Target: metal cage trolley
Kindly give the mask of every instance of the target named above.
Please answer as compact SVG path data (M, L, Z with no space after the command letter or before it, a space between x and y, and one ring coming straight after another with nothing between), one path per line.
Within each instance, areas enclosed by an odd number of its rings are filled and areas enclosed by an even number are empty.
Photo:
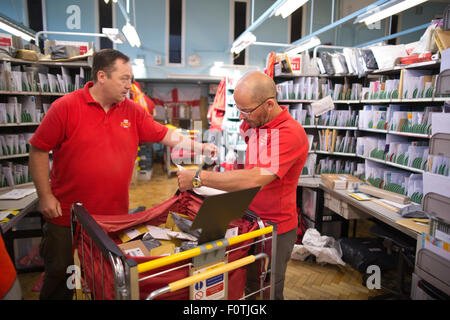
M274 279L275 261L269 257L276 257L276 225L269 222L264 224L259 217L247 210L243 218L251 221L256 227L250 231L227 239L220 239L199 245L191 249L163 257L134 257L124 254L113 239L89 213L81 203L73 203L71 210L73 248L75 267L67 282L72 284L76 294L76 299L152 300L150 299L233 300L255 298L258 294L260 299L274 299ZM257 276L260 284L254 292L245 292L245 287L247 272L245 267L252 263L258 263L260 272ZM255 254L249 254L250 247Z

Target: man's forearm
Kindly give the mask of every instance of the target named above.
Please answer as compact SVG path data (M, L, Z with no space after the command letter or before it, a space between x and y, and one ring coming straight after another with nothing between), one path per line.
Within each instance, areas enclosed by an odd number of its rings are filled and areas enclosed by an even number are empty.
M198 142L194 141L194 140L187 136L185 136L173 130L169 129L169 131L161 142L166 145L173 148L175 147L186 150L191 150L201 154L202 152L202 144Z
M275 175L271 174L263 174L259 168L255 168L251 169L245 169L222 172L201 171L200 175L201 183L205 186L229 192L256 187L261 187L269 183L275 179Z
M30 150L30 154L29 163L31 176L36 188L38 196L41 197L52 193L49 180L49 159L48 152L38 151L34 147Z

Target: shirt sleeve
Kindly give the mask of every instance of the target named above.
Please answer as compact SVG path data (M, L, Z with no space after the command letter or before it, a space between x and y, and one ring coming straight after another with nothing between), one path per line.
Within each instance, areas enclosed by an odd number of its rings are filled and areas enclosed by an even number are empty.
M151 142L160 142L164 138L167 133L168 129L167 127L159 123L153 119L153 116L149 115L140 105L137 109L137 125L140 143Z
M53 150L56 147L61 144L64 139L65 133L65 128L64 121L65 117L64 114L67 107L67 104L64 99L61 98L52 103L47 113L44 117L41 123L33 135L29 142L34 146L39 149L47 151Z

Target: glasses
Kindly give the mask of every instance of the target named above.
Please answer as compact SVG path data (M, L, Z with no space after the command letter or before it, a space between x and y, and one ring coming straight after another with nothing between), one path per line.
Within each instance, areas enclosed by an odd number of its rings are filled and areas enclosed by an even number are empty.
M270 97L268 98L267 98L262 102L251 110L249 111L243 111L238 108L236 104L235 105L235 106L241 115L245 116L246 117L247 117L261 106L268 100L276 97Z

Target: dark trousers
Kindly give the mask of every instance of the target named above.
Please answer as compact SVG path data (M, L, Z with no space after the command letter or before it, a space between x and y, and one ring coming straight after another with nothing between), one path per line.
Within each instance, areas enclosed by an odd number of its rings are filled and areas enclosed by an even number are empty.
M73 290L69 289L67 284L70 274L67 273L67 268L73 263L71 231L70 227L65 227L46 222L43 227L43 235L40 248L40 253L44 260L45 265L44 266L45 273L43 285L39 297L42 300L71 300L73 297Z
M288 261L289 262L294 245L297 239L297 228L282 234L277 235L275 265L275 272L270 275L274 277L274 300L284 300L284 294L283 296L285 276ZM261 271L259 270L260 264L258 261L247 266L247 288L246 293L255 292L260 286L260 281L258 277L261 275ZM257 295L252 296L248 299L255 299Z

